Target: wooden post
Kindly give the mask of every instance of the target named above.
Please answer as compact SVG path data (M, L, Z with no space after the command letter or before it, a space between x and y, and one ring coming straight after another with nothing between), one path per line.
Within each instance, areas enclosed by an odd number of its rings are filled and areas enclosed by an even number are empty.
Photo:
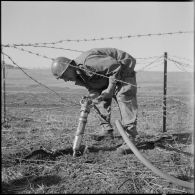
M164 86L163 101L163 132L166 132L166 101L167 87L167 52L165 52L164 55Z
M3 81L3 77L4 73L3 75L4 70L2 69L4 69L2 60L1 63L1 124L5 123L4 122L4 110L3 103L4 105L3 101L4 103L4 90L3 87L4 89Z
M3 57L3 61L1 63L2 77L2 97L1 104L2 108L1 112L3 112L3 118L1 120L3 125L3 123L6 123L6 103L5 88L5 68L4 55Z

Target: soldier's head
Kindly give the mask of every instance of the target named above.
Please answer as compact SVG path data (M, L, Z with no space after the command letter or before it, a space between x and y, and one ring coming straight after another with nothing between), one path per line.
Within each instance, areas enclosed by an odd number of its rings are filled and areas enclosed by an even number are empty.
M51 68L52 73L55 77L57 79L63 79L65 81L75 81L76 77L76 68L74 68L73 63L74 65L73 60L71 60L65 57L59 57L55 59L54 59L52 63Z

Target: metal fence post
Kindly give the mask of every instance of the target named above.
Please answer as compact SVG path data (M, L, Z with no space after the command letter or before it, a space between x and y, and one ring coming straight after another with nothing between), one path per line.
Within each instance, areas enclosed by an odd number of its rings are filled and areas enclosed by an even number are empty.
M165 52L164 55L164 86L163 101L163 132L166 132L166 101L167 87L167 52Z
M2 107L1 113L3 113L3 117L1 118L1 122L2 124L6 123L6 98L5 89L6 91L5 86L6 88L5 84L6 85L5 81L6 83L5 78L5 67L4 54L3 56L3 60L1 62L1 69L2 73L1 71L2 80L2 84L1 88L2 86L2 90L1 93L2 91L1 98L1 109Z

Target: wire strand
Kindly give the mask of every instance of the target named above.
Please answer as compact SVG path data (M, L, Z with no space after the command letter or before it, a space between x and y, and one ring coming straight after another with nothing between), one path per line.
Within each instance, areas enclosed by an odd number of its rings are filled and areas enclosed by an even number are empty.
M20 44L13 44L16 46L29 46L38 45L57 44L65 42L82 42L97 41L110 40L119 39L119 40L123 39L127 38L125 39L133 38L138 37L136 38L144 37L159 36L170 35L181 34L194 33L194 31L178 31L176 32L172 32L158 33L142 34L131 35L119 36L103 37L99 38L95 38L87 39L88 38L80 39L69 39L61 40L53 42L48 42L36 43ZM9 47L10 45L11 44L4 45L6 44L2 45L5 47Z
M77 52L81 53L86 51L73 49L68 48L58 47L51 46L41 45L33 45L30 47L41 48L48 48L55 49L64 50ZM23 49L25 48L19 48L22 46L20 45L17 46L16 44L12 44L14 45L9 45L10 48L14 48L22 51L29 52L27 53L38 55L36 56L41 56L48 59L54 59L46 56L42 55L41 55L38 53L33 52L29 50ZM141 61L145 60L143 61L149 60L151 59L161 57L159 56L150 56L148 57L142 57L144 58L138 57L136 57L134 58ZM5 46L3 45L2 45L3 47Z
M102 74L97 73L95 72L82 67L83 68L69 64L69 66L74 67L72 68L83 70L87 72L91 73L95 75L109 79L109 77ZM138 86L124 81L118 79L112 79L114 80L121 83L133 86L137 88L141 88L139 87ZM64 64L63 62L62 64Z
M51 58L47 56L39 54L40 53L36 53L29 50L23 49L25 48L21 48L14 46L12 46L12 47L21 51L27 52L27 53L35 55L39 57L45 58L50 60L54 60L54 58Z
M162 57L161 55L160 57L159 57L150 63L146 65L142 68L137 71L138 72L140 72L152 65L156 62L159 62Z
M169 56L174 57L178 59L185 60L191 62L193 62L193 60L186 58L173 55L169 55Z
M53 58L48 57L46 56L38 54L40 53L35 53L31 51L21 48L19 48L15 46L12 47L21 51L24 51L30 54L36 55L36 56L48 59L53 61L55 59ZM93 71L89 70L85 68L81 68L77 66L74 66L70 64L68 65L77 69L83 70L87 72L92 73L98 76L105 77L103 78L108 78L109 80L109 77L102 74L97 73ZM115 81L120 82L124 84L130 85L135 87L139 88L141 88L136 85L134 85L130 83L117 79L114 79Z
M16 66L27 76L32 80L40 85L56 94L60 99L61 100L66 100L66 101L71 103L77 106L81 104L75 103L77 102L70 101L66 99L63 98L65 97L60 96L59 93L58 93L55 91L51 89L45 85L38 81L32 77L27 73L22 69L24 68L22 68L15 62L13 60L9 55L4 53L5 52L1 52L6 56L7 56L10 61Z
M32 45L32 47L39 48L48 48L53 49L64 50L78 52L80 53L85 51L82 50L79 50L66 48L60 47L49 46L43 45ZM13 45L12 47L17 47L17 45Z
M190 64L184 63L180 61L178 61L169 57L167 59L176 63L180 65L188 67L192 67L192 65Z

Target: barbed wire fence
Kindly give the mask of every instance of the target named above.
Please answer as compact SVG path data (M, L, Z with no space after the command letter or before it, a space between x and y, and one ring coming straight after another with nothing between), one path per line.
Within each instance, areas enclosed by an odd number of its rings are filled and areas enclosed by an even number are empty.
M60 43L69 42L82 42L93 41L112 40L116 39L135 38L156 36L173 35L180 34L193 33L193 31L179 31L177 32L161 33L151 34L147 34L131 35L114 37L86 39L71 40L69 39L52 42L37 43L19 44L1 44L2 48L9 48L13 48L20 51L42 58L52 61L54 58L38 53L32 51L28 49L24 49L24 47L40 48L44 48L69 51L81 53L85 51L80 50L61 47L53 46ZM62 103L66 102L65 107L67 107L69 102L69 106L80 106L80 104L79 103L63 97L58 93L54 90L39 81L31 76L27 71L15 62L11 56L6 53L1 49L1 53L3 56L3 63L5 62L4 58L7 57L7 59L11 61L14 66L19 68L27 77L35 82L39 85L45 88L56 95L59 99L61 103ZM136 71L138 73L147 70L152 67L159 65L162 65L163 61L163 55L159 56L151 56L143 58L142 57L138 58L136 58L137 62L137 65L143 65L143 67ZM193 69L192 62L194 62L190 59L170 55L166 60L175 64L175 65L179 70L183 72L187 72L187 69ZM168 107L164 103L162 99L164 97L160 97L162 98L156 99L162 102L159 104L163 109ZM105 76L92 71L84 69L86 71L94 74L100 76L109 78ZM166 97L170 97L173 99L172 100L181 102L181 100L176 98L171 95L170 96L166 94ZM115 80L118 82L129 85L129 84L132 85L131 83L128 83L121 80ZM134 86L138 88L142 88L140 86L134 85L132 86ZM4 111L6 106L4 102ZM170 112L166 110L168 114L169 113L172 113ZM144 102L145 104L148 102ZM164 115L163 113L163 117L165 117Z
M160 33L155 34L135 35L131 35L116 37L99 38L78 40L62 40L54 42L46 43L40 43L18 44L9 44L5 45L1 44L2 48L13 48L22 52L30 54L50 61L54 60L54 58L38 53L32 51L28 49L24 49L24 47L40 48L44 48L70 51L80 53L84 51L74 49L64 48L65 47L49 46L51 45L55 45L59 43L68 42L77 42L98 41L109 40L130 38L137 37L137 38L144 37L171 35L179 34L192 33L191 31L178 31L180 32ZM148 70L153 67L163 66L164 60L173 63L176 67L178 69L182 72L188 72L189 69L192 70L194 65L190 64L193 60L176 56L169 55L165 60L162 54L159 56L151 56L143 58L136 58L138 67L140 65L144 66L137 71L138 74L144 71ZM177 108L170 105L165 105L163 99L163 95L155 95L150 97L145 95L138 98L142 99L140 106L141 107L147 104L155 107L156 109L152 110L152 112L148 113L150 111L140 108L141 115L146 118L150 114L150 118L155 120L157 118L166 117L163 112L157 109L165 108L168 115L170 114L170 116L177 112ZM45 84L44 84L33 77L9 55L2 49L1 52L3 58L2 68L6 69L5 62L5 57L16 67L21 71L31 80L35 82L42 87L46 89L56 95L61 103L60 106L49 108L39 108L38 111L52 109L57 109L63 107L61 106L68 107L76 106L80 109L80 103L73 101L68 98L66 98L59 93L49 87ZM178 102L185 107L187 105L181 101L181 99L175 97L180 95L170 95L166 94L166 97L170 97L171 101ZM4 120L6 120L6 108L7 102L4 102ZM13 147L4 147L3 150L16 150L15 146ZM16 159L21 162L24 160L28 161L28 160L21 158ZM53 163L64 163L59 161L51 161ZM121 80L116 80L128 85L129 84ZM145 86L134 86L138 88L142 88ZM5 87L4 88L4 99L6 94ZM99 76L103 76L91 71L91 72ZM6 77L5 75L4 80L5 82ZM61 137L54 139L61 139ZM49 161L43 161L48 163ZM90 71L86 70L84 71ZM29 161L32 162L32 160Z
M53 42L46 42L38 43L18 44L5 44L1 45L4 47L17 46L31 46L48 45L53 45L65 42L84 42L97 41L112 40L117 39L121 40L122 39L137 38L146 37L159 36L172 35L181 34L185 34L194 33L194 31L179 31L175 32L171 32L161 33L141 34L131 35L119 36L103 37L99 38L95 38L87 39L88 38L80 39L75 39L73 40L69 39L61 40Z

